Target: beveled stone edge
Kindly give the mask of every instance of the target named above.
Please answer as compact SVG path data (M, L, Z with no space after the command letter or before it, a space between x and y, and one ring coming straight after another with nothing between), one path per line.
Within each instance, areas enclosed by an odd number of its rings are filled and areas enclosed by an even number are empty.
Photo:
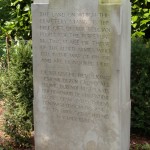
M49 4L49 0L41 0L43 1L39 0L34 0L34 4Z

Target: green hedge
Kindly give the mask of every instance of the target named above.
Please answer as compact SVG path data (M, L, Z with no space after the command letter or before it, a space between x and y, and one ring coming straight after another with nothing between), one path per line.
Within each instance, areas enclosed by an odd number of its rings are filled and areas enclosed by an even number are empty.
M132 132L136 132L137 133L146 135L150 135L150 42L145 42L145 41L141 39L137 39L132 41L132 48L131 59L132 57L131 66L131 90L132 110L132 120L131 122Z
M3 93L4 98L5 116L5 131L14 141L17 145L22 146L28 146L30 142L31 132L33 129L33 123L32 108L33 98L32 67L32 59L31 42L23 42L13 46L10 50L11 53L10 58L10 62L9 69L3 70L3 74L1 69L1 89Z

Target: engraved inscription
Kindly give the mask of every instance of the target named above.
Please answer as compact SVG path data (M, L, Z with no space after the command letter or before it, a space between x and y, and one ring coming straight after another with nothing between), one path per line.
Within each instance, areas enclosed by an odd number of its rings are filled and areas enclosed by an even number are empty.
M69 13L65 12L47 12L41 11L39 14L39 33L40 37L39 42L40 48L39 46L40 63L44 66L39 75L40 80L42 89L42 94L41 98L44 109L53 115L58 119L65 120L69 120L81 122L90 122L101 121L101 119L109 119L110 102L111 98L110 94L111 72L111 60L112 62L111 53L111 46L112 30L110 24L110 18L109 13L105 13L101 12L97 13L91 12L86 13L76 12ZM94 70L99 70L98 72Z

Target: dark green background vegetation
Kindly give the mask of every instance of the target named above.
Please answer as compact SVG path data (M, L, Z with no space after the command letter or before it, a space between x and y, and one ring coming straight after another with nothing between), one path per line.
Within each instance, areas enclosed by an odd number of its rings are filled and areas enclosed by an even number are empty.
M136 133L148 136L150 136L150 41L146 42L140 38L141 39L136 39L132 40L132 45L131 54L132 58L131 65L131 91L132 109L132 120L131 125L132 129L132 133Z

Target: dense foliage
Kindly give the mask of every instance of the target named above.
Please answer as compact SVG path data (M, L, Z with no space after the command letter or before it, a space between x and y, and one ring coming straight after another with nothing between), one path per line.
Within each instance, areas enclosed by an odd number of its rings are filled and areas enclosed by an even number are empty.
M6 37L6 36L10 36L14 39L18 39L22 38L28 40L26 39L31 39L31 4L32 0L0 0L0 36L2 39Z
M150 0L131 0L132 4L132 37L141 37L150 38Z
M135 132L150 135L150 42L146 43L141 39L136 39L138 40L133 40L132 45L132 52L131 71L131 90L132 108L132 131Z
M32 111L33 95L32 73L32 57L31 46L31 42L25 43L19 43L19 45L12 46L11 52L10 65L9 70L1 70L1 84L0 82L2 92L4 97L5 112L5 132L14 140L17 145L26 146L28 145L26 145L29 141L31 134L33 123Z
M150 150L150 144L146 143L142 144L137 144L131 145L130 150Z

